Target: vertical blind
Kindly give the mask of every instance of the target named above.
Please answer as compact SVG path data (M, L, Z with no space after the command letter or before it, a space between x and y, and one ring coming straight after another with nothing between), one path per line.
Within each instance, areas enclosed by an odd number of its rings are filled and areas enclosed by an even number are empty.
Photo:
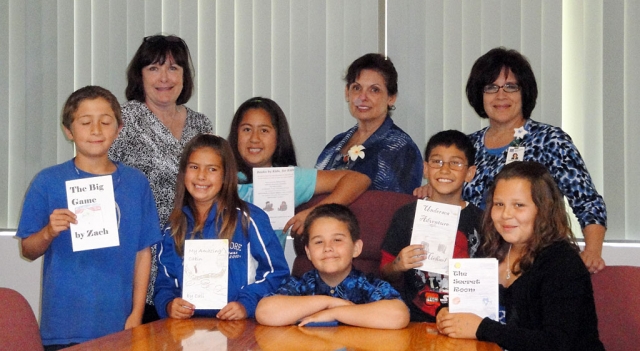
M187 105L209 117L219 135L226 136L236 106L252 96L270 97L280 104L289 119L300 164L312 167L319 152L333 136L356 124L345 104L343 75L350 62L365 53L387 51L399 71L399 94L394 119L422 148L431 135L443 129L458 129L469 133L487 125L468 105L463 88L474 60L491 48L501 46L517 49L529 58L538 81L540 94L532 119L563 127L573 138L585 160L599 191L604 195L609 211L608 239L640 239L640 211L629 194L640 194L637 175L640 171L640 160L633 156L638 149L640 122L634 115L639 111L640 75L640 41L637 17L640 7L634 0L593 1L427 0L217 0L151 0L137 1L115 0L9 0L0 2L0 124L0 189L0 228L16 228L25 189L37 171L73 157L73 147L60 130L60 110L71 91L88 84L104 85L124 103L125 69L144 36L160 33L181 35L190 48L196 74L196 92Z

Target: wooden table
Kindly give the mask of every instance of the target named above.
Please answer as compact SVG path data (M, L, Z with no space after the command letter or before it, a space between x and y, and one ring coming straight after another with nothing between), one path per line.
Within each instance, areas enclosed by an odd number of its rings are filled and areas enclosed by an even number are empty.
M327 327L299 327L295 326L271 327L260 325L252 319L237 321L222 321L211 318L195 318L186 320L165 319L113 334L69 348L68 350L180 350L188 351L195 350L276 350L280 351L295 350L413 350L500 351L501 349L495 344L470 340L454 339L438 334L434 324L418 323L411 323L407 328L399 330L385 330L362 328L349 326Z

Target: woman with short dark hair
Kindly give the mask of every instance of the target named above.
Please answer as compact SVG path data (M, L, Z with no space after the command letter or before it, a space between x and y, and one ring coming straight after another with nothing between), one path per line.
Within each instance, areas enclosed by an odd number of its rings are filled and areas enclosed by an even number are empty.
M466 87L468 101L481 118L489 118L489 126L469 135L476 149L476 176L465 186L462 197L483 209L487 189L491 187L495 177L506 163L521 161L535 161L543 164L553 177L562 193L567 199L582 228L586 244L581 256L590 272L595 273L603 269L605 264L601 254L606 227L607 214L604 200L597 192L582 157L570 137L560 128L529 119L536 104L538 89L533 71L527 59L517 51L499 47L491 50L476 60L471 70ZM415 194L419 196L426 195L419 189Z
M323 170L348 169L365 174L372 180L370 189L391 191L411 194L414 188L421 184L423 165L420 150L408 134L393 123L390 112L394 110L398 91L397 83L398 74L390 59L380 54L371 53L358 58L349 66L346 76L345 98L349 106L350 113L357 121L357 125L345 132L337 135L325 147L319 156L315 168Z

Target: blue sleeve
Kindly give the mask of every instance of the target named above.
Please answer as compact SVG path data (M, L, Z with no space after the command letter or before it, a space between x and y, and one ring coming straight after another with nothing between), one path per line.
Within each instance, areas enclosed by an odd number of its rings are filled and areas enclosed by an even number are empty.
M47 193L43 186L41 177L39 173L33 180L25 196L20 219L16 234L16 236L24 239L44 228L49 222L49 216L53 210L49 208L49 201ZM60 233L60 235L68 235L68 229Z
M302 288L304 280L304 277L300 278L297 278L293 276L290 276L281 283L280 287L276 290L275 294L279 295L294 296L302 296L309 295L304 293Z
M254 282L243 287L239 293L237 301L241 303L245 308L249 318L254 318L256 306L260 299L275 292L283 280L289 276L289 269L281 246L271 226L268 216L260 209L254 206L251 209L248 232L249 230L250 253L256 264L256 274Z
M314 195L317 181L317 169L309 169L296 167L294 168L295 196L295 205L296 207L309 201Z
M401 299L400 294L387 282L383 280L376 278L371 281L361 285L364 289L366 291L366 295L368 295L368 299L367 303L383 300Z
M394 174L393 180L395 183L391 188L399 189L401 193L412 194L414 189L421 186L423 174L423 161L419 150L413 141L410 138L400 150L382 150L380 153L380 158L385 160L387 164L391 165L391 169Z
M163 239L157 250L157 254L158 274L155 282L154 301L155 306L160 318L165 318L169 317L165 307L174 299L181 296L181 277L178 271L182 269L182 259L175 250L174 242L169 227L163 234Z
M538 134L546 139L542 144L548 152L541 156L546 159L545 164L558 185L561 191L566 197L582 228L590 224L599 224L606 227L607 216L605 203L601 195L597 191L584 162L579 152L568 135L559 128L550 128L549 132L542 132Z

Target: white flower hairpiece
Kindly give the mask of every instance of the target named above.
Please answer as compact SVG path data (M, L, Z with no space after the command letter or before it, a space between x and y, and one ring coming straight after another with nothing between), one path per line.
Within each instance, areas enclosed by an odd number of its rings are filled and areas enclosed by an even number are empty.
M365 155L364 151L362 151L366 148L362 145L353 145L348 151L348 155L351 160L351 161L355 161L359 158L364 159Z

